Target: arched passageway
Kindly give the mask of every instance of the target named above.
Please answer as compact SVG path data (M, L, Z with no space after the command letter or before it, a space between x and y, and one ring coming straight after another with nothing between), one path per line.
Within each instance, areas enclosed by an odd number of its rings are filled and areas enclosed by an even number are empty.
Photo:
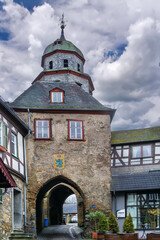
M44 223L44 219L47 215L49 225L55 225L62 224L63 222L63 205L65 201L68 197L69 196L73 194L76 194L77 198L78 211L79 221L78 220L79 225L83 225L84 221L84 195L79 187L72 181L62 176L58 176L45 183L41 188L37 196L36 205L36 216L37 232L39 233L43 229Z

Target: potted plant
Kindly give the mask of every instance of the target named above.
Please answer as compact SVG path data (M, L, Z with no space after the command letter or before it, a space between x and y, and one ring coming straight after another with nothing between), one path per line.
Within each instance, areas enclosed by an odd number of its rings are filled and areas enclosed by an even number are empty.
M123 225L123 232L125 232L125 234L123 236L123 240L137 240L138 238L138 233L134 233L135 231L134 227L133 220L130 213L129 214L126 218Z
M105 232L108 231L108 220L105 214L102 213L99 220L98 225L98 239L105 239Z
M121 240L121 239L120 235L116 234L119 232L119 228L118 223L116 217L113 213L114 212L111 212L108 219L108 228L110 233L105 234L105 239L110 240Z
M97 234L98 227L98 223L100 218L103 213L98 211L94 212L90 212L88 216L89 219L91 223L93 231L92 234L92 239L97 239L98 237L98 232Z
M156 226L156 216L159 215L160 215L160 209L150 209L149 208L148 213L153 216L153 221L154 233L151 233L147 234L147 240L156 240L160 239L160 232L155 232Z

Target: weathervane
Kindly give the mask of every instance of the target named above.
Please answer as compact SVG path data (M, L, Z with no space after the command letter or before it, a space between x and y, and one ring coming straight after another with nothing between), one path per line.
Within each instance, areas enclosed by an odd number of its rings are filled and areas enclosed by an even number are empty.
M65 40L64 33L64 29L66 26L64 19L64 14L63 12L61 19L60 17L61 31L61 35L60 40L63 40L61 41Z

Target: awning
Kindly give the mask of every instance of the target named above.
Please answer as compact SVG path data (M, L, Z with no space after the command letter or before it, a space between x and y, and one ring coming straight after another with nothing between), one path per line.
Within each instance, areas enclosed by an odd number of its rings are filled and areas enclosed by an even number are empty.
M0 159L0 188L16 187L16 184L14 180L9 172L7 168L3 162L1 158Z

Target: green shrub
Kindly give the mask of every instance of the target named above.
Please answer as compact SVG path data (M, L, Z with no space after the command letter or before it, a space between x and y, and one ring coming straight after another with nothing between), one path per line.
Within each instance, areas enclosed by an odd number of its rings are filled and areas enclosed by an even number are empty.
M130 233L134 233L135 231L133 222L130 212L129 214L126 218L123 225L123 232Z
M113 233L115 233L119 232L119 228L118 223L116 217L113 213L114 212L111 212L108 219L109 231Z
M100 218L98 224L98 231L104 231L104 232L108 230L108 220L105 214L103 214Z
M89 219L93 225L94 230L97 231L98 227L98 223L100 219L104 214L102 212L98 211L94 212L90 212L88 216Z

